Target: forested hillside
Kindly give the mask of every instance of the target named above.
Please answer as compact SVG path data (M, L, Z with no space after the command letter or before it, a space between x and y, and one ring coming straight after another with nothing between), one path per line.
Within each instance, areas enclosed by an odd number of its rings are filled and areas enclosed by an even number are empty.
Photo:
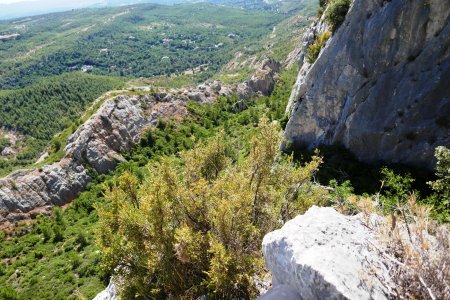
M118 88L124 84L122 80L112 77L92 75L79 72L76 72L40 79L35 83L22 89L3 91L0 95L0 129L0 138L13 149L12 154L0 156L0 174L4 174L16 166L24 166L33 162L43 150L55 134L59 133L62 129L75 126L72 130L76 129L77 124L73 124L88 107L92 101L107 91ZM6 136L8 132L17 135L18 139L13 143ZM62 145L54 145L55 148Z
M94 74L137 77L181 73L194 69L202 73L201 80L210 76L231 59L236 50L259 51L253 45L286 16L257 10L247 10L203 4L187 4L171 6L163 6L152 4L143 5L97 10L85 10L45 15L0 23L0 36L14 35L10 38L3 37L0 41L0 89L8 89L22 87L41 77L55 75L65 72L85 70Z
M52 142L50 152L59 152L69 134L75 130L79 124L75 122L90 103L101 94L122 85L118 77L122 78L123 82L131 78L131 86L148 84L169 86L173 85L180 86L199 82L213 76L224 81L240 82L252 73L258 58L268 53L275 58L283 60L293 48L292 37L308 23L306 17L314 13L314 5L308 2L300 2L293 10L302 12L289 18L287 14L201 4L187 4L171 6L148 4L114 8L74 11L0 22L0 123L3 154L0 158L0 174L4 175L18 167L23 167L33 163L55 134L66 128L64 135ZM244 65L223 66L236 56ZM108 77L90 75L101 74Z

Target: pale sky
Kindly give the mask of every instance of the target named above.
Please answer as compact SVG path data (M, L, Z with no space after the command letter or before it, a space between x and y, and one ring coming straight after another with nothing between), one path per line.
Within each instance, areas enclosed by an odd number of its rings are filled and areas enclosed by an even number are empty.
M24 2L37 1L39 0L0 0L0 4L9 4L13 3Z

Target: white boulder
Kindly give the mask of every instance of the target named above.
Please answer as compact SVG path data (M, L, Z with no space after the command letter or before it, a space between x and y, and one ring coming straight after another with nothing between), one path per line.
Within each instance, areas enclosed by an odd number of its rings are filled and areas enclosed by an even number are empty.
M365 226L359 216L345 216L339 213L332 208L321 208L313 206L304 215L300 215L289 221L280 229L266 235L263 240L263 251L267 266L272 273L273 286L287 285L295 289L302 299L387 299L384 283L377 278L387 278L387 270L380 255L373 245L377 244L374 234L369 228Z

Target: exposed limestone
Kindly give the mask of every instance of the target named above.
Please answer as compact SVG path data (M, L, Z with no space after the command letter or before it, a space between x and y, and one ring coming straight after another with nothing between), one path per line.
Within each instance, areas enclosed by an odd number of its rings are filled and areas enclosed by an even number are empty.
M271 94L275 86L277 79L277 74L280 69L281 65L280 63L272 59L268 58L263 61L260 66L250 80L240 84L237 87L237 93L241 99L249 98L256 95L259 96L266 96Z
M33 217L33 210L39 207L44 207L50 205L63 205L74 199L78 193L84 189L91 179L87 173L87 170L78 162L70 158L66 158L57 163L37 169L18 171L0 180L0 223L7 221L13 221Z
M270 289L268 292L261 296L256 299L259 300L282 300L280 299L287 300L297 300L302 299L300 295L297 291L297 290L288 285L280 284L282 285L277 285Z
M116 300L117 298L117 293L116 288L114 283L111 279L107 287L102 291L98 294L96 296L93 300Z
M305 213L289 221L280 229L266 235L263 240L263 251L266 263L272 274L273 286L278 289L265 295L260 299L276 299L271 293L279 296L281 292L290 295L297 291L301 299L386 299L387 290L379 278L387 278L388 271L380 254L373 246L378 244L373 232L365 226L359 216L345 216L338 213L332 208L320 208L314 206Z
M125 151L129 151L138 138L143 127L150 122L143 112L138 97L123 96L119 96L112 101L105 102L95 115L91 118L69 138L68 144L65 149L66 154L78 161L84 162L92 166L98 172L105 173L114 168L117 163L124 160L120 153Z
M411 1L355 0L347 15L346 20L328 42L316 61L311 67L303 64L288 109L291 114L286 130L286 138L296 146L307 146L311 148L324 144L342 145L357 155L359 159L369 162L381 160L433 169L435 161L433 156L435 147L439 145L450 146L450 25L449 21L450 7L446 1ZM324 31L323 22L318 22L305 36L305 45L310 44L318 32Z
M224 85L219 81L209 81L198 86L187 89L172 89L156 92L150 92L145 95L120 95L105 101L94 115L83 125L71 135L65 148L65 156L61 161L44 167L27 170L20 170L0 180L0 224L30 218L41 212L48 213L51 205L63 205L73 200L87 185L92 180L87 169L92 168L99 173L107 173L114 169L119 162L124 161L122 153L130 151L132 147L140 138L142 132L150 126L157 124L159 118L181 120L189 115L185 104L192 99L201 103L212 103L220 96L230 95L236 87ZM247 97L262 94L270 93L279 67L278 63L272 60L267 60L261 66L260 71L263 77L257 77L252 91ZM143 91L148 91L144 88L134 88Z
M118 162L125 161L121 153L131 150L134 143L138 141L143 130L149 126L157 123L159 117L174 118L185 116L187 112L184 106L188 98L172 95L174 101L165 103L158 101L160 95L137 96L121 95L105 102L94 115L71 136L65 149L65 157L59 162L46 166L29 170L20 170L0 180L0 224L7 221L11 222L32 217L36 208L52 205L63 205L73 200L86 186L91 180L87 169L88 165L100 173L106 173L114 169Z

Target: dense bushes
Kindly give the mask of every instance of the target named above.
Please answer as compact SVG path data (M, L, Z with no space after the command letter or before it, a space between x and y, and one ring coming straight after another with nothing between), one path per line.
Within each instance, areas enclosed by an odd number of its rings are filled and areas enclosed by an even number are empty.
M434 193L424 200L427 204L431 205L432 209L432 216L442 222L450 222L450 149L443 146L436 147L435 155L437 160L436 170L436 174L437 180L428 182L434 192Z
M11 145L11 141L7 138L0 138L0 153L7 147Z
M110 271L114 270L127 284L122 286L123 293L131 298L144 294L154 298L188 297L195 298L203 294L219 299L252 298L258 295L253 277L262 273L263 265L260 247L263 236L297 214L304 211L312 204L326 202L326 192L309 181L321 162L317 157L303 167L295 165L288 159L274 163L279 147L279 128L263 117L251 141L250 152L246 158L239 160L238 149L228 148L235 143L220 133L206 143L182 154L181 161L165 158L148 166L151 171L141 182L129 172L123 174L116 185L106 192L107 205L99 207L100 222L98 232L98 241L104 255L104 263Z
M339 26L344 22L346 15L350 7L352 0L333 0L331 1L330 1L327 8L325 12L325 19L331 28L332 32L336 31Z
M89 191L83 193L76 199L71 207L64 210L56 208L52 217L39 217L33 225L29 226L16 224L16 235L0 237L0 299L92 299L103 286L108 277L100 268L100 255L94 243L93 225L97 220L97 212L93 210L92 206L94 202L102 201L102 187L94 184Z
M331 32L323 32L317 36L314 42L308 47L306 55L307 62L311 64L315 62L319 55L321 50L325 45L328 40L331 36Z

